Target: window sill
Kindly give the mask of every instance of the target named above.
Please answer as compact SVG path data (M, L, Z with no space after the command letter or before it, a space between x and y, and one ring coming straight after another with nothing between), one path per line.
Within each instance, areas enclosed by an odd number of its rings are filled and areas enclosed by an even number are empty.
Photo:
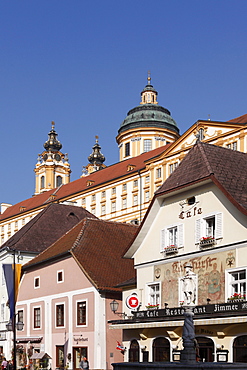
M199 246L201 250L202 249L209 247L213 247L216 243L215 239L204 239L206 240L202 240L199 242Z

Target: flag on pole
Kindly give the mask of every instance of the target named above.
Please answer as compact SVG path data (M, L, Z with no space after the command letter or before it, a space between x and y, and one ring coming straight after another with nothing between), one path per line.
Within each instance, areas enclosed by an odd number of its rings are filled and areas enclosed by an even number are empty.
M3 267L6 284L7 288L8 296L10 311L10 320L12 320L14 315L15 309L15 303L17 299L18 290L20 282L21 270L21 264L15 264L15 298L14 295L14 265L12 264L3 264Z
M119 351L124 351L125 349L125 348L121 343L117 341L117 345L116 349L121 350Z

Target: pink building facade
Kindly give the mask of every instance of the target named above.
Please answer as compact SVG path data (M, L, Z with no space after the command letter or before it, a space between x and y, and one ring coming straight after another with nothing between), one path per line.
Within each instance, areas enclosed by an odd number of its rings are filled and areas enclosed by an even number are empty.
M23 347L24 352L32 354L37 351L46 353L51 357L50 364L52 369L66 366L70 369L78 369L81 356L85 355L89 359L90 368L99 369L110 369L112 362L123 362L123 357L119 350L116 350L116 342L121 340L121 331L108 330L107 320L114 319L114 315L109 308L112 297L102 296L83 273L74 259L71 257L25 274L22 280L18 299L17 312L23 316L24 330L18 333L17 341L18 345ZM32 364L32 359L28 359L27 364Z

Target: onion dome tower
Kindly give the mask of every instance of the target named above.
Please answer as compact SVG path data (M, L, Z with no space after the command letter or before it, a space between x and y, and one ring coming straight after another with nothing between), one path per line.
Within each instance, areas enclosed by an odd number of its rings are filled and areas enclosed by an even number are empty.
M173 142L179 138L179 130L176 123L172 117L168 109L158 105L157 98L158 93L154 88L151 82L150 72L148 72L147 84L141 93L141 100L140 105L130 110L121 125L118 131L118 135L116 139L119 147L120 161L132 157L134 157L140 154L165 145L168 143Z
M48 135L48 140L44 144L44 151L38 155L38 159L34 171L36 175L35 195L52 189L62 185L70 182L70 174L71 172L67 154L64 154L60 151L63 145L57 139L57 133L55 130L55 124L56 123L52 122L52 127Z
M94 146L92 147L93 151L89 156L88 158L89 164L86 166L87 174L100 170L106 167L103 163L105 160L105 156L100 152L101 148L98 142L98 136L95 136L96 141Z

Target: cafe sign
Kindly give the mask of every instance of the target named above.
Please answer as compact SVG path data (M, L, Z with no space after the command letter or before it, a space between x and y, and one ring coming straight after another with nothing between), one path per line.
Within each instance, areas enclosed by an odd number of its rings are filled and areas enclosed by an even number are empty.
M229 303L215 304L210 304L201 306L197 306L193 307L194 317L201 316L205 317L208 316L212 317L213 316L217 317L222 316L227 316L231 315L235 316L239 314L247 313L247 301L241 302L233 302ZM135 318L156 318L171 319L175 318L182 319L185 311L184 307L180 305L180 307L160 309L158 310L155 309L144 311L133 312Z

